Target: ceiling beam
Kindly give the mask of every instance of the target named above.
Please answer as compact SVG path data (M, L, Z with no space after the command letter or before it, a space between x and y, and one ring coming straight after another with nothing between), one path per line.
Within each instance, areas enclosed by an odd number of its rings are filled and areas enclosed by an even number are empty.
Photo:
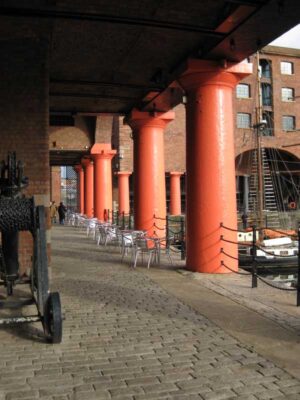
M227 0L228 3L231 3L240 5L244 5L256 7L268 2L270 0Z
M136 101L138 97L120 96L103 94L87 93L80 93L60 92L52 92L50 91L49 95L52 97L63 97L92 98L101 98L105 99L122 100L127 100Z
M224 34L205 27L175 22L155 20L156 19L151 19L128 17L124 17L95 13L90 13L74 11L69 11L49 9L23 8L11 7L0 7L0 15L16 17L45 18L77 20L83 20L97 22L103 22L115 24L119 24L133 26L138 26L186 32L201 33L208 36L211 36L222 39Z
M53 78L54 79L50 79L50 84L70 85L91 86L102 86L111 87L135 89L139 90L143 90L158 91L163 89L164 87L157 85L157 86L133 84L128 83L116 82L93 81L71 80L61 79L57 79Z

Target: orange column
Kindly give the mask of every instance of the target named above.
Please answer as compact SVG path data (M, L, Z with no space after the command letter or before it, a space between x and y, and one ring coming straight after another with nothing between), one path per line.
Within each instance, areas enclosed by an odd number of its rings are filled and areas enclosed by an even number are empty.
M76 165L74 168L77 173L77 210L80 214L84 214L84 173L82 165Z
M223 263L236 272L238 266L237 261L223 254L222 249L232 257L237 257L237 245L221 240L221 236L230 241L237 243L237 233L220 227L221 223L233 229L237 229L234 151L234 135L232 102L233 90L238 81L250 74L252 70L252 65L244 63L237 64L227 63L220 64L216 61L194 60L188 60L185 71L179 79L187 94L187 142L186 193L187 197L186 208L186 238L187 266L190 270L207 273L227 273L231 271L224 267Z
M128 171L120 171L118 172L117 173L118 177L119 207L119 214L123 214L128 215L130 212L130 203L129 182L129 177L132 173Z
M93 217L94 201L93 194L94 190L93 186L94 184L93 180L94 174L94 167L92 161L88 158L83 158L82 160L82 164L84 167L84 214L89 218Z
M167 124L174 119L174 112L160 113L161 112L150 113L133 110L127 121L133 130L134 150L134 211L135 229L147 230L148 235L161 237L165 236L166 216L166 200L165 177L164 152L164 130Z
M91 149L91 154L94 160L94 216L101 221L106 220L105 209L111 216L112 210L112 170L111 161L115 154L116 154L116 150L112 150L110 144L105 144L95 143Z
M180 215L181 213L181 193L180 182L180 178L182 174L181 172L174 172L176 171L168 173L170 174L170 212L169 210L170 215Z

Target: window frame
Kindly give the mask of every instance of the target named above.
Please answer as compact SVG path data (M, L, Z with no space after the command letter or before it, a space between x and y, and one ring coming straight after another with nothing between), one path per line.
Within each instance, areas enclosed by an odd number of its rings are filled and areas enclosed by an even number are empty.
M239 99L250 99L251 97L251 93L250 84L242 83L241 83L236 86L236 98ZM241 86L242 87L246 88L247 86L247 96L242 96L244 95L239 96L238 89L240 88L241 90ZM243 90L242 91L243 93Z
M270 79L272 78L272 61L268 59L264 58L261 58L259 62L259 66L261 75L261 78ZM267 64L269 68L268 69L264 68Z
M237 112L236 117L236 127L239 129L250 129L252 128L251 123L252 116L251 113L239 112ZM239 116L242 116L240 115L247 116L248 116L249 126L239 126L239 122L242 120L239 120Z
M295 131L296 129L296 117L293 115L282 115L282 129L284 132ZM290 127L286 128L284 127L284 123L283 121L288 118L291 119L293 123L293 125L292 130Z
M294 88L286 87L282 87L281 90L281 101L287 102L291 102L295 101L295 90ZM286 98L284 98L283 94L283 90L291 90L292 94L293 95Z
M262 105L268 107L272 107L273 105L273 88L270 82L262 82L261 85L261 95Z
M286 61L282 60L281 62L280 60L280 71L282 75L293 75L294 73L294 63L290 61ZM291 72L288 72L284 71L285 69L284 67L283 69L283 64L289 64L291 67Z

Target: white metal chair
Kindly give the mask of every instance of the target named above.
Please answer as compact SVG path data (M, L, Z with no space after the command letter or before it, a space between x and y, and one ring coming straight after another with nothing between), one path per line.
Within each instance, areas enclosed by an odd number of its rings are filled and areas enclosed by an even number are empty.
M118 227L112 225L108 225L104 227L105 234L104 245L105 246L107 246L109 244L115 244L121 247L122 236L120 231Z
M95 240L96 233L96 229L97 223L98 222L97 218L90 218L92 219L88 219L86 223L86 234L88 238L90 235L90 233Z
M156 260L157 262L159 259L159 242L152 238L142 237L137 237L135 240L133 249L134 253L134 257L133 268L136 268L137 262L139 256L142 256L142 263L143 261L144 254L148 256L147 268L149 269L152 262Z

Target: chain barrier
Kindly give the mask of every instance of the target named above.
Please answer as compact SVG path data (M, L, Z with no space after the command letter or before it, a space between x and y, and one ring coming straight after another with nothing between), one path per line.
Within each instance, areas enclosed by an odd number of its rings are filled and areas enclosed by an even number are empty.
M295 288L288 288L280 287L271 283L267 280L262 278L262 277L257 274L257 278L268 286L269 286L276 289L284 291L296 291L299 289Z
M239 245L239 243L237 242L232 241L225 239L224 238L222 234L220 237L220 241L221 240L228 243ZM253 247L252 246L251 244L243 243L243 246Z
M247 276L251 275L251 273L243 272L236 271L229 267L222 261L221 260L221 265L223 266L227 269L236 274L241 275L247 275Z
M153 227L158 229L159 230L163 231L167 229L164 227L165 228L161 228L154 223L153 226Z
M230 231L237 232L241 232L239 230L227 227L228 226L223 225L223 223L220 223L220 227Z
M162 220L166 221L166 218L163 218L157 217L154 215L153 214L153 218L158 220Z
M257 269L258 265L262 261L258 261L257 256L257 248L267 254L271 255L275 258L291 258L291 257L295 258L296 254L290 255L275 254L265 250L262 246L257 245L256 240L256 230L259 231L268 229L268 230L283 234L286 236L295 237L297 234L289 234L285 232L279 230L267 228L263 228L257 229L254 225L252 228L253 237L252 238L252 244L243 243L243 246L247 246L252 248L252 269L250 273L238 272L234 270L221 261L221 265L223 266L232 272L241 275L252 275L252 288L257 287L257 279L272 288L284 291L297 292L297 296L296 305L300 307L300 225L298 228L298 257L297 280L296 287L294 288L283 287L270 282L271 281L261 277L258 273ZM240 245L240 243L225 239L222 234L219 239L230 244ZM239 260L238 258L226 253L222 247L221 253L234 260ZM224 226L222 222L219 227L235 232L239 232L238 230ZM274 275L274 271L264 266L264 272L268 272Z
M223 248L221 248L221 253L222 253L228 257L235 260L239 261L239 258L233 256L228 254L228 253L225 252Z

